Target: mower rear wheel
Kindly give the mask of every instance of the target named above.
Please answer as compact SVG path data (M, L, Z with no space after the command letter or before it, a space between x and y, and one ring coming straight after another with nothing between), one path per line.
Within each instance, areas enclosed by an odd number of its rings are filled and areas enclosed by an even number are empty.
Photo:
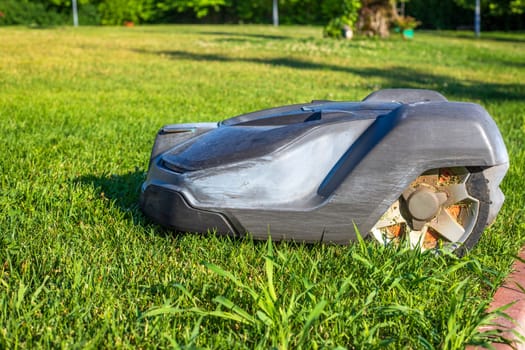
M460 253L473 247L479 239L486 225L489 211L490 196L486 179L481 170L477 168L452 167L431 170L424 173L415 180L390 207L376 224L371 231L372 236L381 243L387 244L406 239L413 248L418 247L422 250L442 248Z

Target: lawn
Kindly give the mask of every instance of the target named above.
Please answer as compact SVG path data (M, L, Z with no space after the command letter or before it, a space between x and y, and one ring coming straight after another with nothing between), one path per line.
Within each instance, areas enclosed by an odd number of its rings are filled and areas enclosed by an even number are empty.
M477 41L468 33L442 32L418 32L411 42L395 37L386 40L362 39L347 41L322 40L319 27L219 26L140 26L132 28L101 27L36 29L0 27L0 194L0 348L266 348L455 349L488 342L494 334L480 333L478 327L493 317L484 311L496 288L501 284L525 238L524 202L525 168L525 34L492 33ZM494 225L486 230L479 244L464 258L411 251L403 245L384 247L368 240L345 246L269 243L207 235L175 234L149 222L138 209L138 198L155 133L164 124L218 120L253 110L314 99L359 100L376 89L391 87L431 88L440 91L450 99L482 103L500 126L511 158L511 167L502 185L507 200Z

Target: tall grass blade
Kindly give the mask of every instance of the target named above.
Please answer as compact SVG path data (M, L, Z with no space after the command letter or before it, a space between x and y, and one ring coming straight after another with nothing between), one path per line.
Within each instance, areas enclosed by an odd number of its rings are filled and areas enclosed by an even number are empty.
M15 305L15 309L18 310L20 309L24 300L26 292L27 292L28 286L25 285L23 281L20 281L19 286L17 293L16 303Z
M243 319L245 320L245 323L254 323L255 321L253 317L247 312L241 308L229 299L225 297L221 296L217 296L212 300L219 304L225 307L229 310L238 315Z
M301 331L298 345L300 346L305 343L308 336L310 330L313 324L322 314L324 310L328 303L326 300L322 300L311 310L306 319L306 321Z
M368 247L356 224L354 223L353 225L356 236L356 237L360 251L363 255L364 254L367 258L369 253L368 251Z
M274 302L278 299L277 298L273 281L274 260L273 247L271 237L268 238L267 247L267 255L265 258L265 269L267 277L268 285L268 291L270 295L272 301Z
M165 306L163 307L154 307L143 313L139 318L140 319L156 316L168 314L179 314L184 313L188 311L188 309L183 309L176 307Z

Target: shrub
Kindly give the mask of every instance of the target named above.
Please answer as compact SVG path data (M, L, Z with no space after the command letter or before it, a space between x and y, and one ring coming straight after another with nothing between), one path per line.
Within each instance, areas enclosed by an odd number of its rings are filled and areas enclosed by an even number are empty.
M339 1L332 0L324 2L323 6L323 12L330 15L332 19L330 21L323 31L323 35L326 37L340 38L347 37L345 33L351 32L356 22L361 4L360 0L347 0Z
M79 4L78 8L79 24L82 25L97 25L101 24L101 16L96 5L89 3L85 4Z
M339 39L344 38L348 35L346 33L351 29L354 23L350 20L344 16L343 16L332 19L328 24L323 30L323 37L329 37Z
M137 23L144 22L154 15L154 0L112 0L110 1L105 1L101 2L98 8L101 18L101 23L111 25L120 25L127 21Z
M0 12L4 15L0 17L0 24L11 25L47 26L64 24L68 21L68 17L57 9L47 4L35 1L21 0L0 0Z
M410 16L398 16L394 21L394 26L399 28L401 30L414 29L420 25L421 23L414 18Z

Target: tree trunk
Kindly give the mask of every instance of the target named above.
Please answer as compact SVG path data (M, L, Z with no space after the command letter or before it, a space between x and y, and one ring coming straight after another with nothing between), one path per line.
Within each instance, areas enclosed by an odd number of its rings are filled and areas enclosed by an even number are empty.
M390 25L398 16L395 0L364 0L357 23L358 32L363 35L370 36L376 36L385 37L389 36Z

